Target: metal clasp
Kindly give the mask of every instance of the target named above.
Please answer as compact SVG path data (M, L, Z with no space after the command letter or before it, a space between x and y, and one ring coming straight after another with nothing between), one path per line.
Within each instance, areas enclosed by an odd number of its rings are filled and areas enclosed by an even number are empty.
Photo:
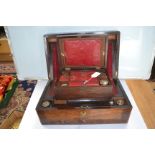
M65 68L66 71L70 71L72 69L70 68Z
M81 111L80 114L81 117L85 117L87 113L85 112L87 111Z

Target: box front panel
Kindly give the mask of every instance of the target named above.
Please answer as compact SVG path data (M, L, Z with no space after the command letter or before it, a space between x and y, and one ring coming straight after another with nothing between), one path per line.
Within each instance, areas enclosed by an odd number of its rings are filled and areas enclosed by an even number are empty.
M41 122L44 124L91 124L110 123L127 123L130 113L131 109L125 108L112 108L110 109L49 109L45 111L43 110L38 110L38 113L40 117Z

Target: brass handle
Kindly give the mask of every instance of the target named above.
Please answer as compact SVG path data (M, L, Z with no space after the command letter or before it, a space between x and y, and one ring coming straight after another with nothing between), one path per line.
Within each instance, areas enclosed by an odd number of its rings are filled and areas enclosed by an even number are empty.
M81 111L80 114L81 117L85 117L87 113L85 112L87 111Z

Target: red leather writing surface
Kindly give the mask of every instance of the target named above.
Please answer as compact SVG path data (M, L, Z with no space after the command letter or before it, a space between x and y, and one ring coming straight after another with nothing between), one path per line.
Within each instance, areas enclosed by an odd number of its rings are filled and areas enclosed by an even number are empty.
M64 40L64 44L65 60L65 64L68 66L97 66L101 67L101 50L102 40L100 39L77 39L71 40L68 39Z

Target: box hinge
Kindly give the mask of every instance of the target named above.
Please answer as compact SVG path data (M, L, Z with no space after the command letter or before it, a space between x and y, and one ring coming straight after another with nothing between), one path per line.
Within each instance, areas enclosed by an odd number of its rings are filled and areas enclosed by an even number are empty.
M65 68L66 71L70 71L72 69L70 68Z
M96 70L100 70L101 68L100 67L96 67Z

